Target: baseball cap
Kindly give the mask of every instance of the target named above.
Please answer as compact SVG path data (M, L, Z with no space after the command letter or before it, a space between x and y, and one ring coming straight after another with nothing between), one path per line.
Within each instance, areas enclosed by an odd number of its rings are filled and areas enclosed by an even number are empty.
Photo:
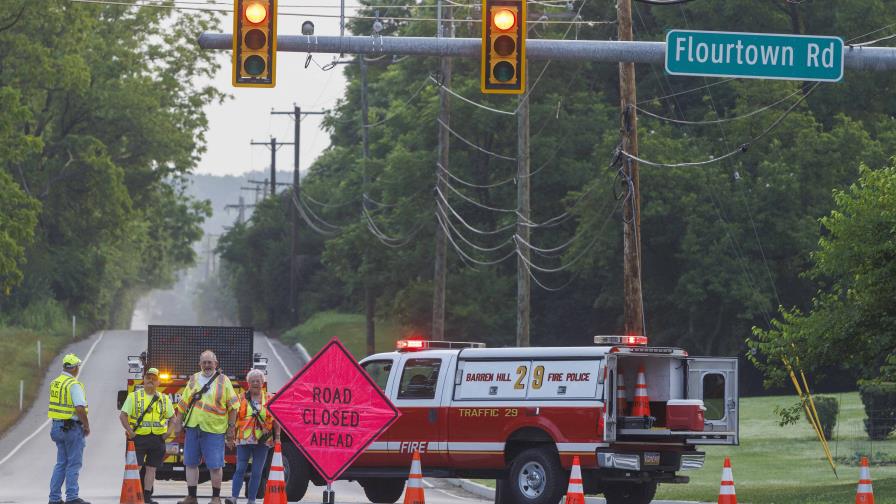
M74 354L70 353L65 355L63 359L63 363L64 367L69 368L77 367L82 363L81 359Z
M145 371L145 375L150 375L150 374L154 375L159 376L159 372L158 369L153 367L154 368L150 368Z

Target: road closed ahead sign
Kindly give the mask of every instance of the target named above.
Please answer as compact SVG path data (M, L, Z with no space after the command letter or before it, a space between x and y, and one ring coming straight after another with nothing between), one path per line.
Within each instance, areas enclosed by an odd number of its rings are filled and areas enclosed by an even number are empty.
M399 412L338 339L334 338L277 393L268 406L272 414L309 461L328 482L335 481L368 446L398 418Z
M841 38L828 36L808 36L754 33L672 30L667 33L665 66L668 73L675 75L730 77L811 81L840 81L843 77L843 42Z

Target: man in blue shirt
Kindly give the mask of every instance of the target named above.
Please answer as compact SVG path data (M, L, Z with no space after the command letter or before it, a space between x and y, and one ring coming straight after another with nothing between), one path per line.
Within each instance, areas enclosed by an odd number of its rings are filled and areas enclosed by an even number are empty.
M63 371L50 385L49 392L48 417L53 421L50 434L57 447L57 459L50 482L49 504L91 504L79 497L78 477L82 463L85 439L90 433L85 387L76 379L82 362L75 354L68 354L63 359ZM66 500L62 501L61 490L64 481L66 486Z

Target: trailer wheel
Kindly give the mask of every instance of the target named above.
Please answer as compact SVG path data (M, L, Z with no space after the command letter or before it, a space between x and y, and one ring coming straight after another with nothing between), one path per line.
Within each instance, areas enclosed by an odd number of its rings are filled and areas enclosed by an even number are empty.
M359 481L363 488L366 496L370 502L377 504L393 504L399 499L404 491L406 482L406 478L372 478Z
M502 489L502 500L519 504L557 504L563 495L566 483L566 474L561 465L557 452L547 447L527 449L515 457L512 461L506 483Z
M607 484L604 490L604 496L608 504L649 504L654 498L657 488L657 482L650 482L646 483L627 483Z
M310 475L310 466L303 456L295 446L290 443L282 443L282 449L286 492L288 501L300 501L304 496L308 487ZM260 494L263 490L264 486L260 486ZM273 457L271 449L269 459ZM268 463L267 471L269 471L270 463ZM267 477L263 479L266 481Z

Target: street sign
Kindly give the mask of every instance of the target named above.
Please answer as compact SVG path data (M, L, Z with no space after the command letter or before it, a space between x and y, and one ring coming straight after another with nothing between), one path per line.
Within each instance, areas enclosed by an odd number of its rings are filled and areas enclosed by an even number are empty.
M667 73L674 75L726 77L836 82L842 80L844 63L843 41L840 37L727 32L671 30L667 33L665 64Z
M366 448L398 418L399 412L339 340L335 337L286 384L277 393L268 406L272 414L308 460L328 483L336 480Z

